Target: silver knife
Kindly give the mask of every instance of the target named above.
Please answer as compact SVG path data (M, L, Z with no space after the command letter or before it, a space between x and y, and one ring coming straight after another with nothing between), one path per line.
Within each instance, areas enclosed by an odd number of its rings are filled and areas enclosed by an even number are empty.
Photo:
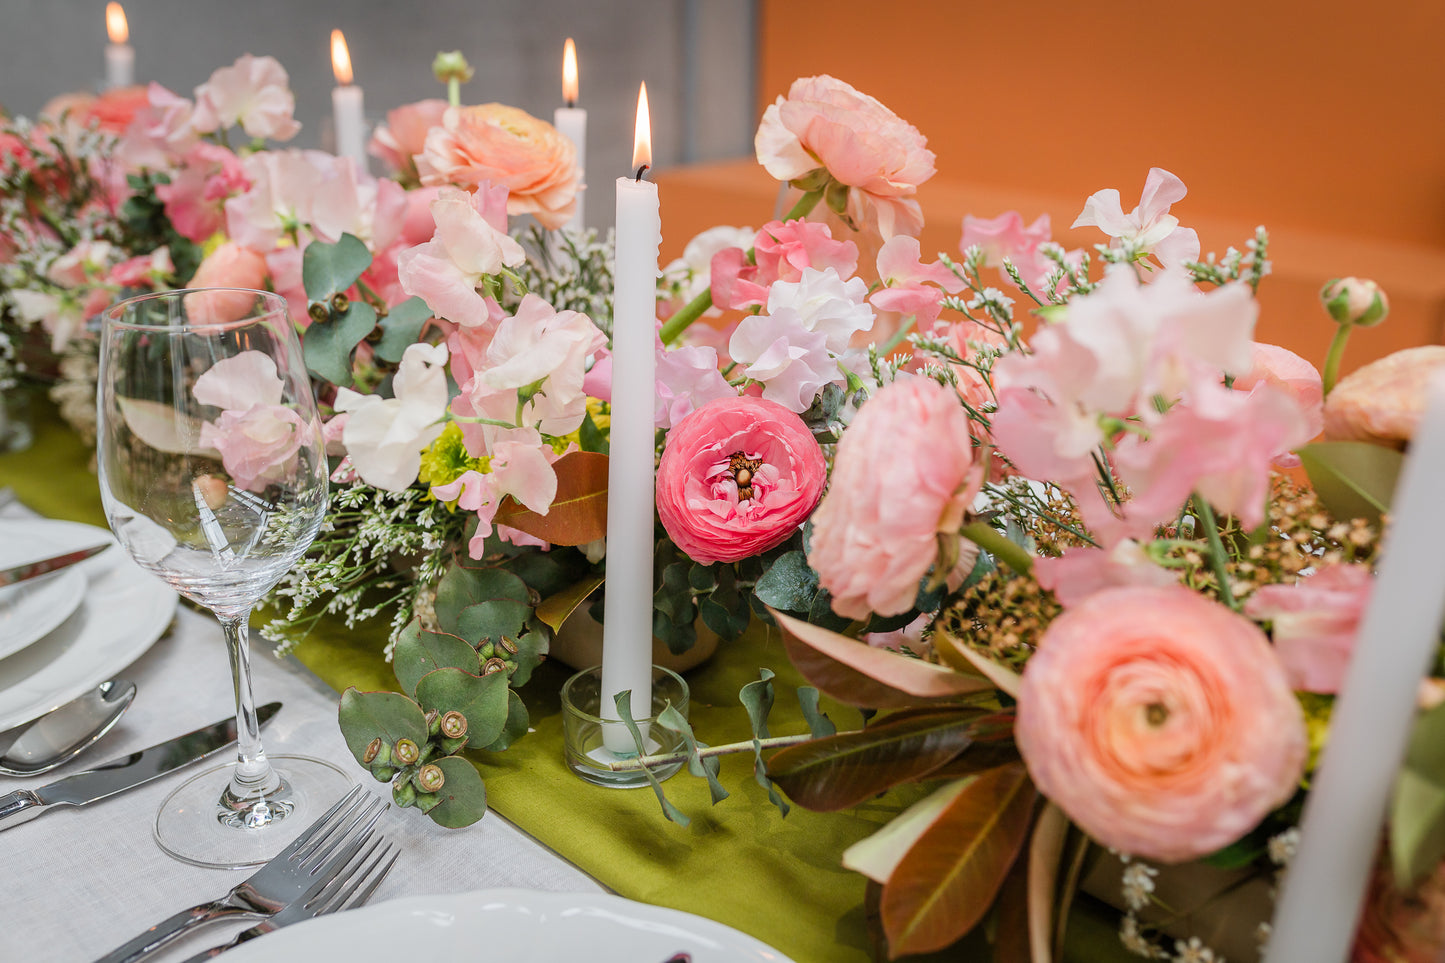
M35 817L55 806L82 806L106 798L147 782L225 749L237 740L236 722L233 717L56 781L37 789L21 789L0 797L0 830L4 830ZM275 702L260 707L257 712L258 722L263 725L278 712L282 704Z
M12 585L71 566L95 556L110 547L111 543L104 544L70 552L7 569L0 570L0 587Z

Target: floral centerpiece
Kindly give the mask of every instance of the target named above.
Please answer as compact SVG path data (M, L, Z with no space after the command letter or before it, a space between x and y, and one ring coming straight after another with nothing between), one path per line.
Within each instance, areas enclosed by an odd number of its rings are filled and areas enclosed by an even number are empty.
M770 672L744 692L757 738L737 746L688 749L721 798L714 756L746 750L777 804L839 811L911 782L938 788L843 860L876 882L882 929L893 955L939 949L984 924L1002 957L1050 959L1081 875L1112 849L1124 945L1145 958L1220 960L1194 913L1166 898L1160 864L1208 862L1235 888L1283 867L1371 580L1394 478L1443 348L1413 349L1338 379L1349 332L1384 320L1385 294L1353 277L1328 284L1322 299L1339 332L1323 368L1253 337L1269 245L1265 230L1216 258L1172 212L1185 185L1156 168L1129 212L1115 189L1088 197L1073 227L1098 227L1105 239L1086 252L1054 244L1048 218L965 218L958 258L922 259L917 187L935 173L924 136L879 102L828 76L801 80L765 112L755 140L759 163L796 193L792 211L758 229L719 227L697 238L659 284L657 547L653 633L675 651L693 645L699 624L729 641L758 620L782 626L791 660L817 688L800 691L810 733L769 735ZM173 285L267 287L288 298L325 414L334 481L326 530L274 597L270 635L290 641L323 614L386 620L399 692L343 694L340 725L360 765L441 824L462 827L485 812L484 782L462 750L505 747L527 730L523 687L566 620L602 610L609 400L610 245L594 234L561 231L581 183L571 145L549 125L505 105L462 105L465 60L443 54L433 67L450 96L394 109L370 146L390 175L376 179L346 159L278 146L297 132L284 70L271 58L242 57L184 98L157 85L57 106L43 123L8 128L0 200L7 235L0 295L12 347L40 329L63 378L53 392L82 425L94 378L86 320L114 296ZM1387 958L1423 935L1417 907L1438 887L1445 771L1423 748L1411 754L1358 958ZM292 451L295 426L266 419L262 399L211 426L225 472L244 489ZM849 732L816 711L817 690L865 712ZM1441 725L1437 681L1422 689L1422 732Z

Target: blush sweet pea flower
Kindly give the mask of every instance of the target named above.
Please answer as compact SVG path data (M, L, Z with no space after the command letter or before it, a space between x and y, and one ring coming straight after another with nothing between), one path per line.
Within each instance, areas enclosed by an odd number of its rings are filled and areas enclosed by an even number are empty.
M242 173L251 186L244 192L225 201L226 229L231 239L259 252L267 252L275 249L288 230L301 227L310 221L315 196L336 158L319 151L290 149L282 151L262 151L251 154L242 161Z
M904 375L864 403L837 445L829 491L812 519L814 524L809 563L819 574L820 584L832 594L835 613L859 620L871 613L894 615L910 610L917 596L921 581L938 559L940 537L957 539L965 512L984 482L982 467L973 461L968 419L954 391L928 378Z
M344 387L338 389L335 410L348 413L340 438L359 477L368 484L387 491L402 491L417 480L423 450L441 434L449 399L445 365L449 354L445 344L414 343L406 348L393 381L394 398L383 399L376 395L363 395Z
M1023 672L1014 736L1036 786L1100 844L1137 856L1173 863L1203 856L1239 839L1294 793L1307 756L1307 738L1300 709L1281 666L1262 631L1253 622L1181 586L1116 588L1098 592L1052 621Z
M549 457L552 448L544 444L538 432L533 428L501 429L492 426L481 426L488 436L485 448L490 454L489 470L485 473L470 469L449 484L431 487L432 495L443 501L457 501L458 507L478 514L478 527L469 544L469 553L472 558L483 558L486 537L493 532L493 520L504 498L509 495L532 511L545 515L556 495L557 479Z
M931 325L941 313L944 294L960 292L965 283L940 261L925 265L921 260L921 246L916 238L900 235L886 242L877 255L877 268L882 287L869 297L870 303L879 310L914 316L920 328Z
M505 212L497 225L498 198L505 198L505 190L487 184L471 194L454 188L443 188L430 206L436 229L430 242L402 251L397 258L398 279L405 293L421 297L437 315L464 326L477 326L485 323L490 314L483 295L476 290L484 278L500 274L506 268L519 266L525 259L525 251L505 232Z
M758 161L775 179L793 181L821 167L835 180L849 187L849 210L855 222L873 224L885 240L897 234L918 234L923 224L921 208L914 196L919 185L935 175L935 155L926 148L926 137L879 101L828 75L796 79L787 93L766 109L754 141Z
M201 142L190 148L182 157L179 169L172 175L170 183L158 184L155 191L178 234L201 245L225 225L225 201L250 189L251 182L239 157L225 148L208 142Z
M1137 541L1126 539L1108 549L1083 546L1068 549L1059 557L1034 559L1034 575L1040 586L1052 592L1061 604L1068 607L1078 604L1095 593L1108 588L1127 586L1166 586L1178 581L1175 573L1154 563Z
M1041 214L1031 225L1025 226L1022 216L1016 211L1009 211L991 220L965 215L962 222L962 234L959 245L960 252L967 251L968 247L979 246L983 253L983 267L1000 268L1005 258L1015 265L1025 283L1036 292L1040 292L1049 272L1055 268L1054 263L1040 253L1042 246L1051 241L1051 220L1048 214Z
M1168 213L1172 204L1186 197L1187 189L1178 177L1161 168L1151 168L1138 205L1126 215L1122 210L1119 191L1113 188L1102 190L1090 196L1072 227L1095 226L1123 247L1139 254L1153 254L1165 268L1171 268L1199 258L1200 246L1197 234L1193 229L1179 227L1178 217Z
M1270 384L1292 395L1305 413L1311 439L1319 434L1324 426L1322 377L1319 371L1309 362L1295 353L1277 345L1255 342L1252 346L1253 362L1249 370L1235 377L1231 385L1235 390L1251 391L1261 384Z
M531 214L547 229L556 229L565 224L575 208L575 197L582 184L574 144L551 125L513 107L494 103L470 107L448 107L439 126L430 127L416 161L422 184L430 186L453 185L473 189L487 182L507 189L507 212L512 215Z
M698 563L731 562L756 555L787 540L815 507L827 476L823 453L801 418L779 405L758 398L736 396L713 401L696 409L671 430L657 470L657 510L664 527L678 548Z
M1373 578L1367 566L1340 564L1328 566L1291 585L1269 585L1259 588L1249 599L1243 611L1251 618L1272 623L1271 634L1276 651L1294 688L1317 693L1336 693L1343 682L1358 631L1373 585Z
M226 129L239 123L249 137L286 141L300 131L300 125L293 117L295 103L286 70L275 58L268 56L256 57L246 53L230 67L218 68L208 81L195 89L196 103L191 122L195 129L203 133Z
M197 378L191 392L198 403L223 409L218 420L202 423L198 444L219 451L223 466L238 487L257 492L284 476L300 447L308 441L312 428L293 410L280 403L285 389L273 359L261 351L248 350L217 362Z
M386 123L375 128L368 146L368 153L382 161L390 170L414 184L419 180L414 156L423 151L427 135L433 127L440 126L449 104L441 99L427 99L395 108L387 113Z

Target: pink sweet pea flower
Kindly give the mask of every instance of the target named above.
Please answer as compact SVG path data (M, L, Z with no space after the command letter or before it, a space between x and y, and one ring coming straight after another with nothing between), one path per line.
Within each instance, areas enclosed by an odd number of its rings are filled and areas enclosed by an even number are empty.
M827 474L823 453L801 418L776 404L761 399L735 396L716 400L697 408L670 431L657 471L657 507L660 520L677 547L698 563L731 562L756 555L787 540L799 527L819 500Z
M217 450L228 473L239 487L256 492L282 477L301 446L309 441L311 428L295 411L280 403L285 389L273 359L261 351L247 350L219 361L198 377L191 391L197 402L223 409L218 420L201 424L199 445Z
M914 316L920 328L931 325L941 313L944 294L961 292L965 283L939 261L924 265L921 261L921 246L916 238L900 235L886 242L877 255L877 269L880 280L884 286L870 296L869 301L879 310Z
M487 185L473 194L450 188L442 190L430 206L436 229L431 241L400 253L397 258L398 274L402 288L410 295L420 296L437 315L464 326L477 326L486 322L489 313L483 296L476 290L485 277L499 274L507 267L514 267L525 261L525 253L517 242L505 233L505 220L500 230L485 214L490 210L495 218L495 196L504 196L504 191Z
M122 253L109 242L101 240L82 240L68 251L53 261L46 272L47 279L63 288L78 288L102 277L109 271L113 257Z
M711 267L714 255L731 248L741 254L743 248L754 243L756 232L750 228L721 225L704 230L688 242L681 257L669 263L664 269L664 285L679 287L678 303L663 312L664 317L711 288ZM705 313L703 317L714 317L722 314L723 300L714 299L714 306Z
M109 276L112 283L131 288L154 288L163 284L175 271L168 246L163 246L147 255L137 255L119 263L112 267Z
M1301 712L1283 669L1263 633L1252 621L1182 586L1116 588L1098 592L1052 621L1024 670L1015 727L1016 743L1039 790L1100 844L1144 858L1177 863L1207 854L1239 839L1294 793L1306 759L1308 742Z
M1108 588L1128 586L1165 586L1177 582L1176 574L1154 563L1136 541L1125 539L1109 550L1091 547L1070 548L1060 557L1035 559L1034 574L1040 586L1054 593L1059 602L1066 607L1074 606L1095 593Z
M1324 402L1322 378L1318 370L1308 361L1296 354L1277 345L1255 342L1253 346L1253 364L1247 372L1234 378L1232 386L1235 390L1251 391L1261 384L1268 384L1291 394L1299 404L1305 415L1310 439L1318 436L1324 429ZM1297 467L1300 463L1298 455L1287 453L1276 460L1276 467L1283 469Z
M1041 247L1051 241L1051 220L1048 214L1042 214L1031 224L1026 227L1018 211L1008 211L996 218L986 219L965 215L962 222L962 234L959 246L961 253L976 244L984 254L983 266L1001 269L1005 257L1017 268L1023 281L1036 293L1040 293L1049 274L1057 266L1041 253Z
M1186 197L1187 189L1178 177L1160 168L1151 168L1138 205L1128 214L1123 214L1118 189L1104 189L1090 196L1072 227L1095 226L1122 246L1141 254L1153 254L1166 269L1199 259L1200 246L1197 234L1193 229L1179 227L1178 218L1168 212L1172 204Z
M136 113L117 146L116 157L128 171L142 168L163 169L195 147L199 135L192 122L194 103L153 82L147 87L147 104Z
M854 242L834 240L828 225L799 219L786 222L774 221L761 228L752 239L754 261L749 263L745 252L739 247L724 248L713 256L711 270L714 305L728 309L743 309L767 303L770 285L779 280L794 282L801 280L804 269L824 271L830 268L842 278L851 277L857 268L858 248Z
M414 183L418 180L415 156L423 151L428 133L434 127L440 126L448 106L447 101L440 99L427 99L396 108L388 112L386 122L375 129L368 145L368 154L379 159L393 172Z
M838 614L855 619L906 612L913 606L922 580L938 558L940 536L956 538L965 513L983 484L983 468L973 461L968 419L954 392L928 378L905 375L880 390L861 407L837 446L829 490L813 517L814 527L809 562L819 574L821 586L833 594L832 607Z
M432 495L443 501L457 501L458 507L478 514L478 527L469 544L471 558L482 558L486 538L493 531L493 519L503 499L509 495L534 512L545 514L556 496L557 478L548 456L551 451L534 428L502 429L491 426L481 426L488 435L486 448L490 456L490 470L486 473L469 470L448 485L431 487Z
M935 155L926 148L926 137L877 100L832 77L823 75L795 80L787 94L766 109L754 140L758 163L781 182L795 180L823 166L836 181L855 189L849 192L849 210L856 224L873 223L885 240L899 233L916 235L923 226L922 210L914 196L919 185L933 176Z
M1321 693L1336 693L1343 681L1373 585L1373 577L1365 565L1338 564L1325 567L1291 585L1270 585L1259 588L1248 600L1243 611L1252 619L1272 623L1271 633L1276 651L1295 689Z
M199 132L223 130L239 123L249 137L285 141L299 132L300 124L293 119L295 102L284 67L274 57L256 57L246 53L231 66L217 69L207 82L196 89L196 105L191 124Z
M201 142L188 150L169 183L156 185L156 196L162 201L167 215L178 233L195 243L202 244L225 225L225 201L250 189L251 182L240 159L230 151L216 144Z
M694 411L716 400L737 397L737 392L719 371L717 351L711 347L686 345L668 350L659 339L657 343L656 373L657 391L655 419L656 427L665 430L675 427Z
M269 251L275 248L288 229L309 223L315 197L335 158L319 151L289 149L282 151L262 151L250 155L242 161L242 171L252 187L225 202L227 234L234 240L259 252Z

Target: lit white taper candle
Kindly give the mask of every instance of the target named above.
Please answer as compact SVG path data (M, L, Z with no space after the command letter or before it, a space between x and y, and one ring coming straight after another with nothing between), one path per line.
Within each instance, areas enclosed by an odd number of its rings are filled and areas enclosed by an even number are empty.
M333 29L331 36L331 52L333 71L337 84L332 90L335 149L338 156L351 158L362 171L368 166L365 150L366 134L364 116L364 97L362 89L353 83L353 73L348 47L340 29Z
M122 6L112 0L106 6L106 23L109 42L105 50L106 78L107 89L130 86L134 79L134 50L128 43L129 36L127 20Z
M1445 603L1445 514L1438 488L1445 473L1445 379L1437 378L1430 387L1425 414L1417 429L1392 503L1391 522L1370 603L1362 621L1347 674L1332 714L1327 745L1305 808L1299 850L1290 865L1276 912L1267 951L1269 963L1342 963L1347 959L1375 857L1384 815L1414 721L1417 689L1436 651Z
M650 125L645 84L639 94L632 173L616 182L616 213L607 549L601 716L616 719L614 699L622 690L631 690L631 713L638 721L651 716L651 676L655 463L654 459L656 296L661 229L657 186L642 177L651 164ZM628 754L635 751L634 741L622 726L604 727L604 746L613 753Z
M554 113L554 126L575 145L578 170L582 176L584 189L578 192L574 211L565 226L571 229L580 231L584 225L587 110L577 107L579 84L575 45L572 38L567 38L564 47L563 70L563 95L565 106L557 108Z

